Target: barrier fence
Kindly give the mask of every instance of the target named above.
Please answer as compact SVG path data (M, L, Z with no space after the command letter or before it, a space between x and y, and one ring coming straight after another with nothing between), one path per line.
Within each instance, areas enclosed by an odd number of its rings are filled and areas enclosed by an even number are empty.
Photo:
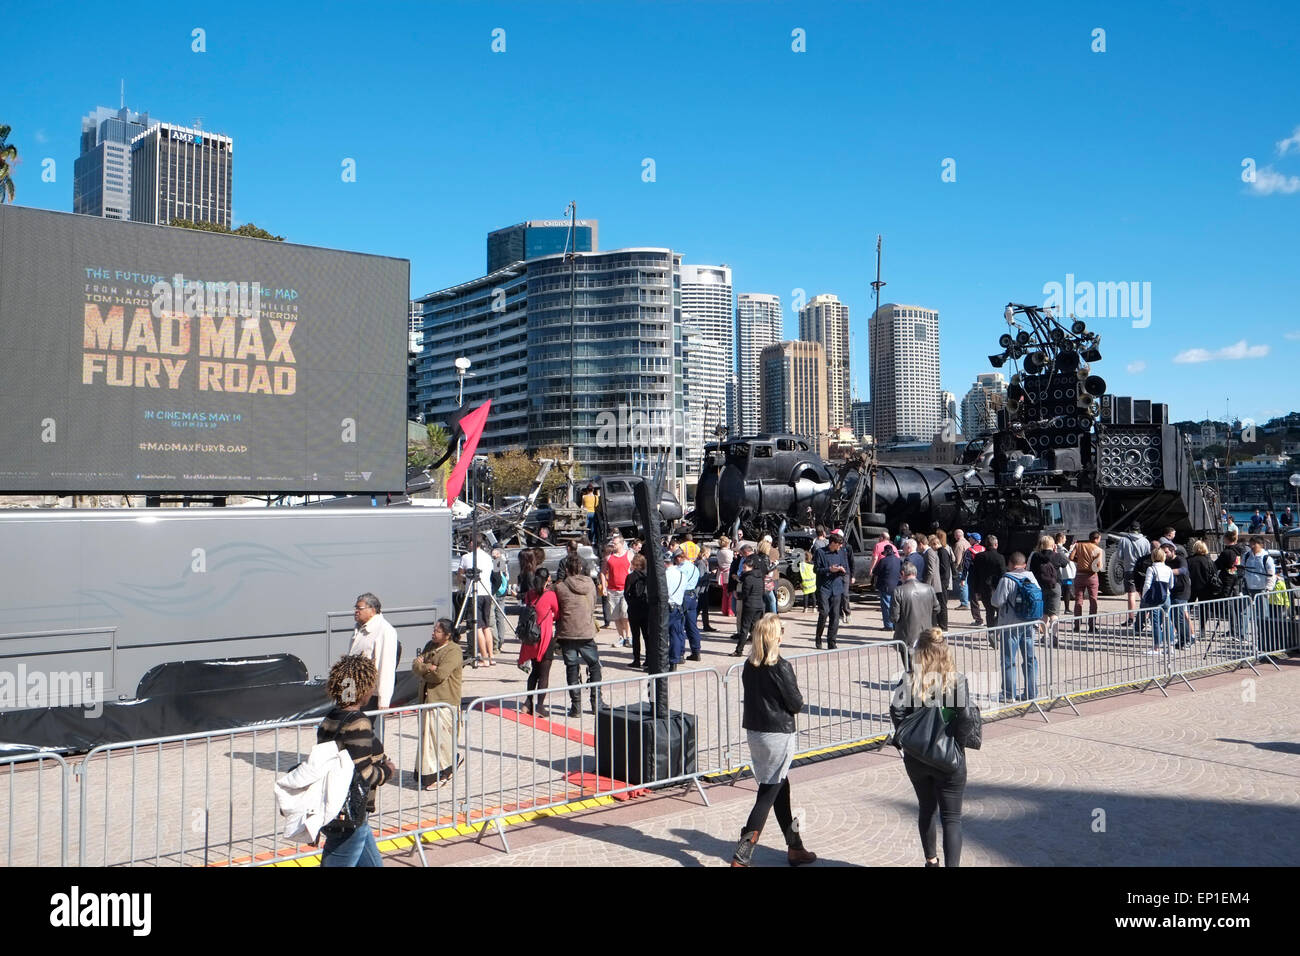
M0 756L0 793L6 798L0 812L4 840L0 866L31 865L68 865L68 767L63 758L55 754L31 753L11 756ZM52 792L57 797L53 801L47 795Z
M579 684L480 698L471 702L465 714L466 750L462 795L466 822L493 826L508 850L503 822L519 819L520 814L548 810L580 800L604 801L657 786L693 783L707 805L698 777L723 769L725 730L719 676L712 668ZM668 708L664 711L656 701L656 686L667 690Z
M588 807L665 785L694 785L705 800L699 778L742 769L749 762L743 723L743 663L724 674L705 668L477 698L465 710L439 703L381 711L375 725L398 777L377 791L371 822L382 849L406 849L425 861L425 841L494 828L505 844L504 824L578 805ZM96 747L73 765L52 752L0 757L0 830L4 865L242 865L315 858L320 849L286 843L274 801L274 781L311 753L319 720L311 719L213 733L163 737ZM989 717L1029 710L1042 715L1079 697L1131 687L1161 689L1200 672L1254 666L1278 653L1300 651L1300 593L1300 588L1129 612L1122 610L1075 618L947 632L959 670L965 673L974 699ZM806 704L797 721L799 755L882 739L892 730L887 711L893 688L904 670L904 646L889 640L789 656ZM660 685L667 690L669 710L660 709L653 690ZM569 716L575 697L581 714Z
M894 640L793 655L786 658L792 665L805 706L796 718L797 756L875 739L893 731L888 712L893 689L904 669L904 643ZM731 666L723 679L728 729L725 767L734 771L748 765L750 758L743 722L743 662Z

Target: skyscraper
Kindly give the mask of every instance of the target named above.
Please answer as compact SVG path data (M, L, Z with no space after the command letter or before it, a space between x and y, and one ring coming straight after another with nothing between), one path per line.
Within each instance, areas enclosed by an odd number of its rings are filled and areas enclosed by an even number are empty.
M941 429L950 421L952 428L954 436L960 429L956 397L952 392L944 390L940 393L941 421Z
M164 123L156 123L144 131L136 134L131 142L131 220L166 225L176 218L199 222L208 222L228 228L232 226L232 180L233 142L230 137L201 130Z
M668 450L670 487L683 495L685 412L681 321L673 296L681 255L663 248L637 248L582 254L571 265L561 253L514 263L489 275L421 297L424 333L416 368L416 397L408 415L424 413L428 422L444 421L456 406L461 386L453 361L462 356L473 363L463 382L463 403L475 407L490 397L494 403L479 448L485 454L511 449L572 448L584 475L607 475L645 469L660 450ZM576 291L571 323L570 271Z
M785 432L805 438L824 457L828 454L829 438L826 362L824 349L819 342L785 341L764 347L761 355L763 410L761 430L765 432Z
M490 232L487 237L487 274L492 273L512 263L570 251L589 252L598 250L598 219L578 219L574 224L574 249L569 251L570 219L554 220L530 220Z
M869 401L854 400L851 406L851 426L855 437L860 440L867 436L872 436L874 427L872 416L872 407Z
M780 298L776 295L744 293L738 295L736 309L737 381L739 424L737 430L742 434L755 434L762 428L763 405L761 395L761 378L760 357L764 348L782 340L782 316Z
M733 322L733 295L731 270L728 266L694 265L683 263L681 267L681 310L683 323L691 322L704 339L721 351L716 361L709 359L709 365L701 370L696 390L698 406L702 412L707 404L708 440L713 441L712 427L719 422L731 429L735 422L735 411L727 401L728 382L733 372L735 357Z
M942 425L940 402L939 335L937 312L916 305L884 304L873 314L869 324L870 381L875 441L881 445L901 439L930 441L940 432Z
M851 403L850 355L849 342L849 309L832 294L819 294L809 301L799 312L799 338L804 341L819 342L823 347L827 360L828 410L831 425L835 427L849 423Z
M962 400L961 432L967 440L976 439L992 432L996 422L995 411L1004 402L1007 384L1002 373L992 372L977 375L975 382Z
M130 142L136 135L145 131L150 125L148 113L133 113L124 107L117 110L99 107L82 119L81 151L74 165L73 213L123 220L131 219L131 171Z
M682 369L685 439L684 461L686 478L697 478L701 471L705 444L715 440L715 428L720 424L725 425L725 411L718 402L719 383L725 383L724 348L702 331L696 323L682 317Z

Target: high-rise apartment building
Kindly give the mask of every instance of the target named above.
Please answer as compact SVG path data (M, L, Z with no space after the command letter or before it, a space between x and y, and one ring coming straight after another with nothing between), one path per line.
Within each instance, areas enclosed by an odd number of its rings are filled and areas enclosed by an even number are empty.
M705 444L716 440L716 430L719 425L726 426L725 410L718 401L718 383L725 383L725 355L723 347L697 325L683 316L682 322L682 355L685 445L684 452L685 474L688 480L698 478L701 471Z
M74 164L74 181L73 213L123 220L131 219L131 140L150 127L149 113L134 113L123 107L117 110L99 107L82 119L80 153Z
M676 299L681 254L657 247L580 254L571 265L562 253L518 262L480 278L421 297L424 333L416 368L416 398L409 417L424 413L428 422L443 421L456 406L461 385L465 404L477 405L489 397L494 402L479 449L486 454L509 449L572 448L584 475L606 475L644 469L667 449L672 488L682 495L684 475L685 414L681 321ZM454 362L459 356L471 360L470 372L460 381ZM571 321L570 276L575 291Z
M568 219L527 221L490 232L487 237L487 273L490 274L515 262L571 251L590 252L598 250L598 220L590 219L577 220L573 225L573 248L570 249L571 224Z
M423 306L416 300L411 300L408 316L408 353L415 353L419 351L420 339L422 334L423 312Z
M230 137L201 130L164 123L156 123L144 131L136 134L131 142L131 220L166 225L174 219L213 223L228 228L232 227L232 184L233 142Z
M760 357L764 348L783 340L780 296L764 294L743 293L738 295L736 309L737 385L739 421L737 431L745 435L758 433L762 427L763 406L761 391L761 374Z
M998 372L977 374L975 382L963 399L961 409L961 433L967 440L976 439L992 433L996 424L995 410L1002 405L1005 399L1007 383L1002 373Z
M785 432L805 438L824 457L828 455L830 433L825 352L820 342L783 341L766 347L761 354L763 412L761 430L765 432Z
M823 346L827 361L828 409L831 424L836 427L849 423L851 395L849 324L849 309L832 294L818 294L799 311L799 338L804 341L817 342Z
M701 371L697 390L708 409L709 428L719 421L730 430L735 426L735 411L728 399L728 386L735 364L732 275L729 266L695 265L683 263L681 267L681 310L683 323L692 323L704 339L721 350L720 359ZM709 440L714 440L710 431Z
M931 441L942 429L938 312L917 306L890 303L880 306L872 316L869 325L870 381L875 441L880 445L901 440Z

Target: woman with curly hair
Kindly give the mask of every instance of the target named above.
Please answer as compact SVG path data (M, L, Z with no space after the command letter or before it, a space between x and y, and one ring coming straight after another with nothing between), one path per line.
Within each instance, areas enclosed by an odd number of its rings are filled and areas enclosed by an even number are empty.
M377 788L395 776L395 768L385 754L382 743L375 735L371 719L361 710L378 685L378 672L373 662L362 656L344 656L331 667L326 688L335 705L322 721L317 730L317 744L333 740L353 758L354 778L363 782L367 791L366 814L374 812ZM367 819L354 826L335 819L321 828L326 838L321 859L322 867L382 867L382 859Z

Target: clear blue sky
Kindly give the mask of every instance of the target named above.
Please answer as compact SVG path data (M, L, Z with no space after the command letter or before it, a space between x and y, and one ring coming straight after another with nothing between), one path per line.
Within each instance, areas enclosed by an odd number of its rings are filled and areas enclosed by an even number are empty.
M1294 3L798 3L272 4L235 1L218 5L130 4L21 4L7 12L0 114L24 160L16 174L18 203L69 211L81 116L97 105L115 106L124 77L129 108L234 136L234 215L303 243L410 258L413 296L482 275L487 231L528 218L560 218L569 199L600 222L601 247L671 246L692 262L731 264L737 292L779 293L793 338L792 290L836 293L853 309L853 375L863 398L868 390L866 332L876 233L885 235L885 298L940 310L943 385L961 397L996 346L1006 301L1043 302L1045 282L1150 282L1150 326L1134 329L1130 318L1097 318L1105 360L1095 368L1117 393L1168 400L1177 419L1232 413L1261 419L1300 407L1300 157L1297 41L1300 6ZM343 159L356 160L357 182L341 181ZM56 160L56 182L40 181L45 157ZM505 29L506 52L491 52L493 29ZM192 29L205 30L206 53L192 52ZM1242 182L1245 158L1255 160L1256 184ZM806 52L792 52L794 29L806 31ZM646 157L655 160L656 182L641 180ZM955 160L955 183L940 180L948 158ZM1096 28L1105 30L1105 52L1092 52Z

